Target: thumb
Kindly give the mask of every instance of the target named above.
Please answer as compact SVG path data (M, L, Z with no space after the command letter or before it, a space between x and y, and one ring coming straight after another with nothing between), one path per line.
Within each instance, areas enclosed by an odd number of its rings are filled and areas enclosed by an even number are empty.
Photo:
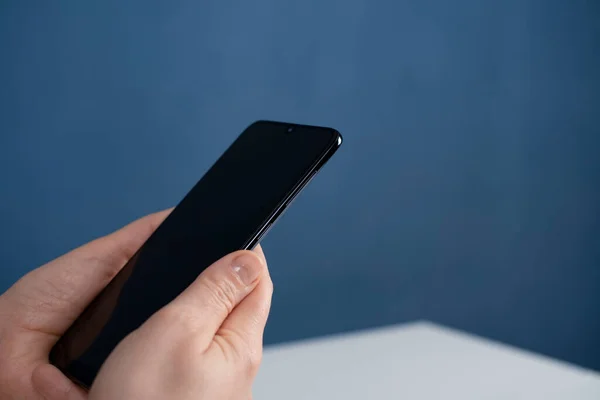
M169 322L177 322L178 326L197 333L201 337L197 337L207 348L210 343L228 316L241 301L256 288L263 277L267 277L265 259L253 251L244 250L236 252L226 256L213 264L200 274L198 278L183 292L168 305L156 314L158 315L167 313Z

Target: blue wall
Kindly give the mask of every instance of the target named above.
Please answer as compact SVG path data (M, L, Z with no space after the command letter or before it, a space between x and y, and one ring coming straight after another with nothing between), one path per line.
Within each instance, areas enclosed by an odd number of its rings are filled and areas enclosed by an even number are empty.
M249 122L262 118L335 126L346 136L343 148L264 241L277 289L266 341L270 343L425 318L600 370L600 5L593 1L359 0L158 1L50 2L3 1L0 7L0 289L4 289L25 272L83 242L106 233L139 216L175 204Z

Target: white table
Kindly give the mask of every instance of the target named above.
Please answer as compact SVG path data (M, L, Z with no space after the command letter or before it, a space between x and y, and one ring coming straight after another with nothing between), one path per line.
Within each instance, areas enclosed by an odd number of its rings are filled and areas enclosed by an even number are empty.
M399 326L269 347L265 351L263 363L255 384L253 392L255 400L322 400L339 399L344 400L387 399L487 399L600 400L600 374L517 349L426 322L419 322Z

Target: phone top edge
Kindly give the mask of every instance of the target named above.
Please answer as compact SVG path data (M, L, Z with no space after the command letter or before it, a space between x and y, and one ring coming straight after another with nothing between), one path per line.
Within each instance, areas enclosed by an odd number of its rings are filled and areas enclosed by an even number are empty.
M336 129L326 126L322 126L306 124L291 122L278 121L265 119L260 119L253 122L246 127L248 128L257 124L266 123L275 125L292 126L300 128L310 128L315 129L326 130L336 134L336 135L341 137L340 133Z

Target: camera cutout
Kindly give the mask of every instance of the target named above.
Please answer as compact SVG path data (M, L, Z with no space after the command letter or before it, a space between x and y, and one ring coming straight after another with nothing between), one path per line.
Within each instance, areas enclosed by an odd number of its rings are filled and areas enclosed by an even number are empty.
M295 127L290 127L292 126L288 127L287 132L289 134L293 133L295 129L293 128Z

